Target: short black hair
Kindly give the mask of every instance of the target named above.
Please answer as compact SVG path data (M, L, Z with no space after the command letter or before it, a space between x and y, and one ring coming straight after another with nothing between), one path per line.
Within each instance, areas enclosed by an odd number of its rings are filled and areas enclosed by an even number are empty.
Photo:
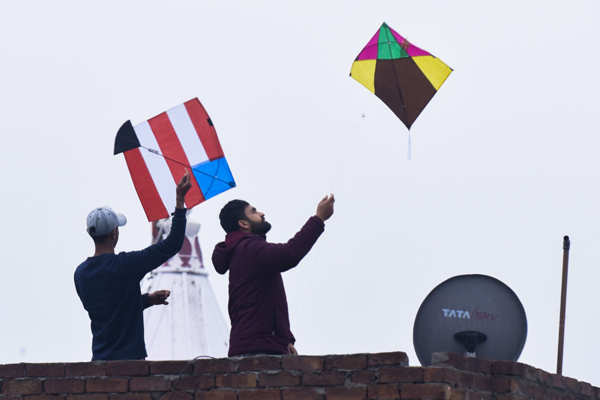
M222 227L226 233L230 233L236 231L240 229L238 222L241 219L246 219L245 210L249 203L243 200L236 199L228 202L221 210L219 215L220 223Z
M106 242L110 237L112 233L113 232L110 232L107 234L99 236L93 236L92 234L95 229L93 227L89 229L93 232L90 232L88 229L88 233L96 244L98 244Z

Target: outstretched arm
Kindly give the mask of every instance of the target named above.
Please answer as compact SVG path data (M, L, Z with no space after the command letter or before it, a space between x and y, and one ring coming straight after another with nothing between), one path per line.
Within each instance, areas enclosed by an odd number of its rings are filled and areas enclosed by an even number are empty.
M183 244L185 232L186 220L186 212L184 199L191 186L189 172L186 172L178 184L176 190L176 209L174 214L170 231L166 239L139 251L128 252L119 254L123 258L123 262L126 266L124 272L129 275L133 274L136 277L140 279L148 272L161 265L179 251Z
M333 214L334 210L334 195L324 196L317 206L316 215L310 218L296 235L286 243L280 244L267 243L267 244L257 248L258 266L261 269L256 273L265 273L284 272L296 266L300 261L310 250L318 238L324 230L324 221L328 220Z

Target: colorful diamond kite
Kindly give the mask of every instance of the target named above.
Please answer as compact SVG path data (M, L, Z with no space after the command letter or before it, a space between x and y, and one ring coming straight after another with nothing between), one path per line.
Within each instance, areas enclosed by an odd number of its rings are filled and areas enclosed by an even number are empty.
M427 52L413 45L383 22L381 27L359 54L352 65L350 76L359 82L381 99L409 129L427 104L452 71L444 62Z
M192 172L191 187L185 198L186 207L190 208L206 200L235 186L235 182L219 142L213 123L199 100L194 98L135 126L129 121L125 122L118 131L115 142L114 154L124 153L128 168L137 193L149 221L154 221L168 217L175 207L175 192L176 184L188 169Z

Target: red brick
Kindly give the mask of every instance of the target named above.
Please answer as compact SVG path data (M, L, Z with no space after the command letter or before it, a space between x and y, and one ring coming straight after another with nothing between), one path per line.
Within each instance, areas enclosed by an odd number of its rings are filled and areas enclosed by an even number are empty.
M400 392L397 384L380 384L378 385L368 385L368 398L371 399L383 400L384 399L400 399Z
M351 379L352 383L365 384L371 384L376 382L377 380L377 376L375 372L367 370L363 370L361 371L352 372Z
M283 386L295 386L300 384L301 377L286 371L281 372L273 373L260 373L258 377L259 386L271 387L276 386L278 387Z
M110 395L110 400L152 400L152 398L151 394L147 393L126 393L122 394L114 394Z
M429 368L424 368L424 373L423 378L424 382L448 383L453 385L457 385L461 380L461 374L465 374L462 372L454 369L442 367L433 367Z
M470 358L466 358L464 368L468 371L486 374L491 374L492 361L477 358L473 358L469 357Z
M235 391L225 390L213 390L206 392L197 392L195 396L195 400L237 400L237 396Z
M518 384L515 378L511 378L506 376L493 376L491 379L491 391L498 393L515 392L518 388Z
M440 400L449 400L452 392L450 386L443 384L402 384L400 389L401 399L417 399Z
M518 389L521 394L529 395L528 397L544 399L545 397L546 388L533 382L527 381L521 381L518 385Z
M468 387L481 391L492 391L492 377L488 375L473 374L472 384ZM464 374L461 376L467 376L472 374ZM462 383L462 377L461 380Z
M439 366L446 367L444 366L454 367L458 369L462 369L462 365L464 362L464 356L460 355L456 353L442 352L434 352L431 357L431 366Z
M489 374L491 373L492 361L475 358L465 357L463 355L455 353L433 353L432 358L432 366L449 366L461 370Z
M163 377L155 376L150 377L143 377L131 378L129 384L129 390L133 392L156 391L165 391L170 390L171 381Z
M197 376L187 376L181 377L173 382L173 387L177 390L185 391L188 390L203 390L210 389L215 387L215 377L212 375L199 375Z
M535 377L534 380L545 386L551 387L552 385L552 379L551 374L547 373L547 372L540 369L536 369L535 373Z
M481 391L488 391L492 390L491 376L460 371L449 368L433 367L424 369L424 382L448 383L455 387L462 388L475 389Z
M449 400L468 400L470 396L470 394L468 391L460 389L452 389ZM484 397L479 398L479 392L477 395L477 400L484 400Z
M324 399L324 390L319 388L291 388L287 389L282 389L281 391L283 400L320 400Z
M579 387L579 382L575 379L568 377L564 377L563 375L560 379L562 384L562 387L565 388L574 393L578 393Z
M44 392L57 394L60 393L70 394L83 393L84 391L84 381L79 379L48 379L44 381Z
M122 376L126 377L137 376L145 376L149 375L149 367L147 362L143 361L111 361L106 364L107 376Z
M578 393L579 393L585 396L592 397L594 393L593 391L593 387L591 384L584 382L580 382L579 384L579 388Z
M423 382L424 378L424 369L419 367L382 367L379 372L379 382L382 383L410 382Z
M366 400L367 390L366 388L360 388L332 387L326 389L326 400Z
M256 390L242 390L238 392L238 400L280 400L280 391L277 389L258 389Z
M0 400L20 400L23 398L20 396L12 396L0 394Z
M491 366L491 373L494 375L505 375L518 376L533 380L537 378L538 373L536 369L532 367L525 364L512 362L513 361L494 361Z
M106 376L106 364L101 362L90 362L88 363L74 363L65 365L65 375L68 377L77 377L92 376L97 377Z
M238 363L238 371L254 371L277 370L281 370L281 356L262 356L260 357L252 357L242 358Z
M257 382L255 374L239 374L237 375L220 375L216 376L216 386L224 388L235 388L256 387Z
M99 392L103 393L110 392L127 392L128 386L128 378L90 378L86 380L86 392L90 393Z
M339 355L329 356L325 357L325 370L335 369L352 370L367 369L367 354L355 354L353 355Z
M40 395L28 395L24 397L23 398L23 399L30 400L64 400L66 396L62 395L49 395L44 394ZM2 399L1 395L0 399Z
M404 366L408 366L408 356L403 352L390 352L386 353L377 353L368 355L368 366L371 367L393 365Z
M191 374L193 369L193 361L161 361L159 362L153 362L149 363L150 367L150 375L176 375Z
M202 359L194 362L194 368L193 372L197 375L207 373L226 373L233 372L237 371L237 362L233 360L229 359Z
M109 400L109 399L108 395L104 394L84 394L80 395L75 395L67 396L67 400Z
M337 371L325 371L318 374L307 374L303 375L302 380L302 384L308 386L328 386L343 385L345 380L345 374L341 372Z
M0 378L10 378L25 377L25 364L12 364L0 365Z
M530 399L526 396L519 395L515 394L502 394L495 397L496 400L528 400Z
M494 394L485 392L467 390L457 389L453 389L450 396L450 400L496 400L496 396ZM545 400L551 400L549 399L542 399Z
M282 365L283 369L288 370L295 370L307 372L311 372L321 370L323 369L324 359L323 357L315 356L284 356L282 359Z
M193 395L183 392L169 392L160 397L160 400L192 400L194 399Z
M25 364L26 372L26 376L33 377L64 377L65 373L65 364L47 363L41 364Z
M42 392L42 381L35 379L16 379L14 380L10 380L2 384L2 393L10 395L37 394Z

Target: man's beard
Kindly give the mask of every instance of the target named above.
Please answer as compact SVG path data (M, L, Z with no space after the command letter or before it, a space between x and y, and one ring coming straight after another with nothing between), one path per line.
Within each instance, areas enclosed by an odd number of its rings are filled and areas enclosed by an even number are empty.
M265 220L264 220L260 222L256 222L250 221L250 228L252 233L260 235L265 235L271 228L271 224Z

